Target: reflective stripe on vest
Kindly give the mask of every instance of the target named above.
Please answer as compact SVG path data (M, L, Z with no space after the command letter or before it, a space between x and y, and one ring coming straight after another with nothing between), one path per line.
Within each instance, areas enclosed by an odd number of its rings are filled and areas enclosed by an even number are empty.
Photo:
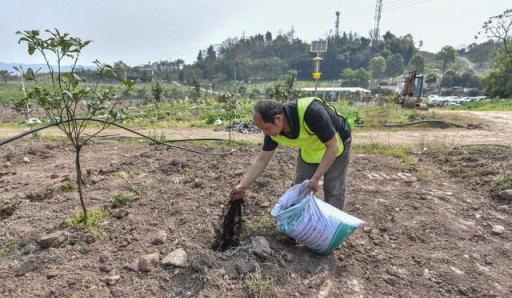
M306 111L310 104L315 100L321 101L321 99L314 97L309 97L305 98L297 99L297 109L299 120L299 136L295 139L291 139L281 135L275 136L271 136L272 139L279 144L293 148L300 148L301 158L307 163L320 163L324 156L326 151L326 145L320 141L317 135L312 132L305 122L304 117ZM344 153L344 145L338 132L335 133L339 146L337 157Z

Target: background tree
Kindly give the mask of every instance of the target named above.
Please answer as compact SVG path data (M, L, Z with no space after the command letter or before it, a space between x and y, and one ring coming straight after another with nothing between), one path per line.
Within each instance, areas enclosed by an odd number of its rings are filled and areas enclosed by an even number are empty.
M354 70L350 68L346 68L342 73L341 76L341 81L342 79L341 86L368 88L369 86L369 82L371 79L371 72L366 70L366 69L361 68L357 70Z
M232 129L235 121L241 116L241 112L240 107L234 94L229 92L225 92L227 93L222 93L218 96L217 101L221 104L221 108L219 112L219 118L224 121L227 125L229 133L229 143L232 139Z
M508 56L508 44L510 40L510 35L512 28L512 9L507 9L502 13L498 15L490 17L482 26L482 31L477 33L476 38L481 35L484 35L488 38L497 40L503 44L504 50Z
M6 84L7 84L7 82L10 76L8 71L6 70L0 70L0 77L3 83Z
M386 60L381 56L375 56L370 60L369 64L369 68L372 73L373 78L382 78L386 70L387 65L386 64Z
M482 87L482 82L480 78L476 75L474 71L470 70L469 70L460 75L459 82L462 87L469 88L474 88L481 89Z
M436 83L438 79L438 76L434 73L430 73L426 76L425 81L427 84L429 89L431 86L431 85Z
M455 62L456 56L456 52L454 48L450 46L446 46L441 49L441 51L436 54L436 58L442 61L442 78L441 80L442 82L447 68L451 63ZM441 93L441 84L440 83L439 88L439 96Z
M417 74L420 74L424 72L425 62L424 57L420 54L415 54L409 63L409 69L411 70L415 70Z
M194 97L197 101L201 96L201 86L200 81L194 78L193 80L194 92Z
M400 54L396 53L391 55L386 63L386 74L392 77L397 76L402 74L404 70L404 60L402 56Z
M125 63L122 61L117 61L119 62L115 62L113 68L114 73L118 79L122 81L127 79L127 72L129 68L129 66Z
M497 40L501 43L502 47L497 50L495 63L491 71L484 80L486 87L486 91L489 96L505 98L508 97L512 97L512 49L509 45L510 37L510 33L512 29L512 9L507 9L501 14L489 18L482 26L482 31L478 33L476 37L480 35L484 35L488 38Z
M470 44L467 48L466 52L466 56L474 63L476 63L478 67L482 67L485 62L489 61L490 57L494 54L499 47L499 43L498 43L493 40L489 40L480 44L474 43Z
M213 47L213 45L210 45L207 50L206 59L206 61L213 62L216 60L216 52Z
M459 85L459 77L455 70L449 69L451 70L446 71L446 72L442 78L440 83L440 87L444 87L449 88L454 87Z
M276 82L270 92L269 96L274 99L278 101L283 102L296 99L301 96L301 91L295 88L296 77L297 75L297 71L291 69L280 81Z
M151 89L152 96L154 101L157 108L158 110L160 107L161 103L163 100L163 89L158 79L155 79L153 83Z
M49 36L44 38L40 36L40 30L17 32L20 36L19 43L26 42L29 56L37 53L42 56L49 70L50 83L40 82L29 79L25 99L29 102L35 102L42 108L49 120L57 122L57 127L62 131L73 146L75 153L75 162L77 190L82 208L82 220L87 224L87 211L84 199L84 193L80 157L81 150L90 140L106 128L108 123L104 123L96 132L89 135L83 135L90 122L89 118L101 115L108 116L116 106L117 101L110 106L112 100L121 98L109 90L102 90L98 89L100 80L98 79L92 88L83 84L83 80L74 72L81 52L92 41L83 41L79 38L73 37L66 33L60 33L56 28L54 31L46 30ZM106 75L110 77L113 76L113 66L95 61L99 77ZM71 72L61 72L61 65L66 58L73 61ZM134 86L134 81L122 81L128 90ZM55 61L50 61L48 57L55 57Z

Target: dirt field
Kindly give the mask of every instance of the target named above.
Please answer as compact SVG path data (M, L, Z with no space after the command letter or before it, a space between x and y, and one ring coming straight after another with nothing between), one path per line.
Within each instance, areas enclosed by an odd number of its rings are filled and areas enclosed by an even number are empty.
M114 209L94 233L68 227L67 223L80 210L76 192L61 185L74 185L73 151L59 142L26 140L0 148L0 297L259 297L380 297L384 296L403 297L510 297L512 293L512 209L509 201L496 200L490 187L483 187L478 177L484 177L487 186L509 173L512 148L499 146L476 146L425 152L414 164L383 156L352 155L346 211L366 221L366 227L354 233L339 250L326 257L315 256L302 246L289 243L276 229L269 213L278 197L291 185L296 153L281 149L266 173L253 186L246 200L245 228L241 245L236 249L221 253L209 249L214 237L213 224L218 221L230 189L237 181L258 149L257 145L244 148L226 157L207 156L130 142L96 143L84 149L82 165L85 174L87 203L90 208L112 207L112 197L121 192L137 199L120 208ZM262 235L270 244L272 254L263 259L252 252L252 238ZM61 238L53 248L42 248L39 238L59 230ZM181 257L169 264L169 254Z

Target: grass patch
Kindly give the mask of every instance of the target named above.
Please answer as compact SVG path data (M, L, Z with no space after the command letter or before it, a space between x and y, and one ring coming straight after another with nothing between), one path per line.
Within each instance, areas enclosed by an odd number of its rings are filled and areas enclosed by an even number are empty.
M127 180L131 178L133 178L133 174L131 172L127 171L119 171L114 174L114 175L122 179Z
M0 104L7 104L12 99L19 99L23 97L22 87L21 83L17 82L9 82L5 84L0 84Z
M124 206L130 203L131 202L135 201L135 198L130 195L122 193L116 193L118 194L114 195L112 205L111 203L111 208L114 209Z
M69 181L65 181L56 185L53 190L53 194L57 195L59 194L66 193L70 192L74 190L74 188L73 184Z
M456 106L449 108L452 110L461 110L484 111L512 111L512 99L507 99L499 100L501 99L497 99L486 102L476 102L465 104L460 106Z
M254 273L248 275L243 281L242 286L248 297L253 298L273 297L277 297L275 290L275 283L273 278L264 276L259 273Z
M80 212L73 217L68 223L68 227L75 228L83 229L92 233L92 234L99 235L103 234L103 229L101 225L102 221L110 215L110 211L104 207L100 209L90 209L88 212L87 222L84 224L84 217L83 212Z
M392 145L386 145L374 143L375 144L355 144L352 148L354 152L358 154L379 155L391 156L392 157L397 158L406 163L410 163L414 162L414 158L410 154L414 149L413 147Z
M63 142L67 140L67 138L66 136L54 135L42 135L42 139L43 138L49 141L58 142Z
M391 122L395 123L400 122L409 122L413 119L417 117L421 112L413 109L406 109L399 107L396 105L387 104L382 106L374 106L362 107L358 108L360 112L363 116L365 120L363 125L366 127L383 127L386 123Z
M1 246L0 247L0 264L2 264L4 260L4 259L13 254L17 251L17 246L15 242L13 241L8 241Z
M511 189L512 189L512 176L508 175L494 182L491 191L496 192L500 192L504 190Z
M431 168L426 167L422 165L418 165L417 172L419 180L427 182L433 182L436 180L436 176L434 172L433 172Z

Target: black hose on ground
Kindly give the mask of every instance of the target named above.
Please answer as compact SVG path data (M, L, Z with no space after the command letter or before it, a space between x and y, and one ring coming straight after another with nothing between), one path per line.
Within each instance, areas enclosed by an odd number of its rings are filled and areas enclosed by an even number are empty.
M164 142L158 140L126 127L109 121L99 119L89 118L75 118L52 123L46 125L38 128L32 129L9 138L5 140L0 141L0 146L4 145L29 135L54 126L58 126L72 121L90 121L97 122L118 127L141 137L150 140L155 143L169 147L204 155L227 155L236 152L239 148L226 152L216 153L200 151L179 146L167 144L175 142L196 141L227 141L224 139L207 138L191 139L184 139L168 140Z
M386 127L399 127L403 126L416 125L426 123L435 123L448 125L460 128L467 128L467 126L465 125L461 125L456 123L444 121L442 120L420 120L422 121L418 121L406 123L387 123L383 126Z

